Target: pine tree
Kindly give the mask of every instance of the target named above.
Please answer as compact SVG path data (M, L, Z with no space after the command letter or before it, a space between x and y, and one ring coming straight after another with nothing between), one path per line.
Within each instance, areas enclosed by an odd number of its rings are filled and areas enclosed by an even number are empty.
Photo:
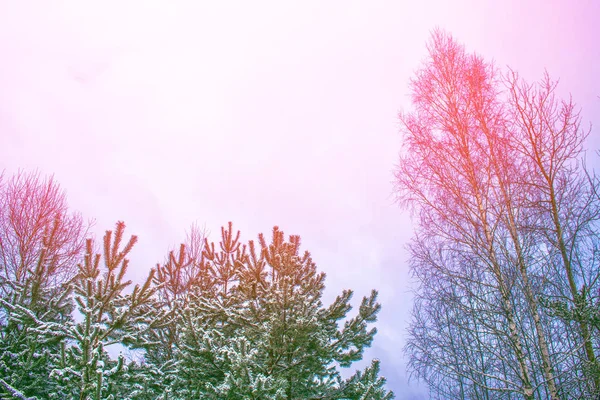
M271 242L267 243L263 235L259 235L258 247L253 240L246 246L239 242L239 231L234 236L231 222L227 229L223 228L219 251L215 250L215 244L206 242L199 270L208 275L213 285L195 287L189 294L187 307L180 310L181 335L176 343L176 380L172 383L173 398L253 399L391 399L394 395L385 389L385 379L379 376L379 364L377 360L363 372L359 372L345 380L340 377L340 367L348 367L362 358L364 349L370 346L376 333L376 328L367 329L375 320L381 306L376 301L376 290L362 300L358 315L348 319L353 291L346 290L328 307L324 307L321 301L324 288L325 274L317 272L316 266L308 252L300 254L300 237L291 235L286 242L283 233L275 226Z
M133 235L124 247L120 249L125 226L123 222L117 223L112 245L113 231L107 231L104 237L104 272L100 267L101 255L94 253L92 239L87 240L84 262L78 265L79 271L73 283L74 298L81 317L81 322L69 324L65 329L68 341L63 343L64 347L59 365L53 371L51 376L61 383L65 391L65 398L94 399L120 399L130 392L132 388L122 388L120 382L127 371L125 367L125 359L122 355L113 361L106 352L107 347L114 344L128 345L135 342L144 331L152 328L155 316L150 300L156 289L150 286L154 273L152 269L143 286L135 285L131 294L125 294L124 290L132 283L124 280L128 265L127 256L138 239Z
M181 244L177 252L173 251L169 252L165 262L157 265L156 273L153 279L153 285L157 290L151 304L157 315L152 329L147 331L139 337L135 346L144 350L144 360L140 368L145 371L145 381L149 381L144 390L147 396L156 395L148 398L170 398L170 392L175 382L179 380L178 356L181 340L181 328L185 311L189 305L192 289L206 293L214 288L214 282L211 278L212 274L206 270L208 264L204 262L202 256L205 234L194 224L187 236L185 244Z

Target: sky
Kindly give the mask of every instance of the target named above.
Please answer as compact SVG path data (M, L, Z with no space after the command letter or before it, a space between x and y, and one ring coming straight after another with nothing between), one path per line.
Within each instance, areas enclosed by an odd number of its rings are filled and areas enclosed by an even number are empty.
M52 174L66 191L71 208L96 221L93 229L99 236L121 219L140 240L131 254L130 277L137 282L179 242L193 222L206 227L212 240L218 241L221 227L231 220L246 241L277 225L287 234L298 234L320 270L327 273L325 300L330 301L345 288L355 289L354 305L373 288L379 290L382 306L373 347L364 356L382 360L382 371L398 399L424 399L427 393L417 382L408 382L402 350L411 306L411 284L405 247L413 230L409 214L394 203L393 170L402 144L398 112L410 109L408 82L425 56L431 30L438 27L452 34L461 43L502 67L509 66L531 81L541 78L544 70L560 80L559 95L572 97L582 109L582 122L600 126L600 2L591 0L423 1L173 1L18 1L0 0L0 169L12 174L20 168ZM596 129L587 141L588 158L597 165L600 142Z

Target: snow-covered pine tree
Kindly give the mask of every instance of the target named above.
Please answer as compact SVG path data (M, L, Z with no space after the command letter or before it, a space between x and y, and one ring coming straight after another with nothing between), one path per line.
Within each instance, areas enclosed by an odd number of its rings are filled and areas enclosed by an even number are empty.
M202 253L205 239L205 232L194 224L187 235L185 243L181 244L177 252L171 250L163 264L157 264L156 273L153 279L153 285L157 289L152 306L161 317L155 320L153 329L147 331L137 339L136 347L144 349L144 359L138 370L143 371L144 391L137 398L171 398L170 393L175 381L179 380L177 364L180 360L177 355L180 345L183 311L188 308L191 290L200 291L206 293L214 288L214 282L211 273L205 269L210 265L203 261Z
M205 245L202 262L207 264L204 269L216 283L210 290L199 289L192 291L187 307L181 310L181 336L178 342L177 378L172 387L173 398L242 399L391 399L394 395L385 388L385 379L379 376L379 363L375 360L370 367L345 380L341 378L340 367L348 367L362 358L364 349L370 346L376 332L375 328L368 330L368 326L375 322L380 306L376 301L376 290L362 300L358 315L348 319L352 290L344 291L329 307L324 307L321 301L324 288L325 274L317 272L316 266L308 252L300 255L300 236L291 236L285 242L284 233L275 226L271 242L267 243L263 235L259 235L258 247L253 240L246 246L239 243L239 230L234 237L231 222L227 229L222 228L220 251L216 251L214 243Z
M6 323L2 328L0 346L0 374L3 378L0 389L0 398L14 398L36 396L43 398L54 398L59 389L56 382L48 379L53 368L58 364L60 351L66 334L65 327L72 322L71 315L73 307L68 286L64 285L49 287L38 285L42 279L47 261L43 251L36 267L32 274L21 283L13 283L13 295L7 300L0 298L0 304L5 310L7 317Z
M111 345L135 343L145 330L150 329L156 317L155 312L150 305L150 300L156 289L150 286L155 271L153 269L142 286L136 285L130 295L123 292L132 282L124 280L129 261L126 257L138 239L133 235L121 251L120 249L125 227L124 222L118 222L112 243L113 231L107 231L104 237L104 272L100 267L101 254L94 254L93 241L88 239L86 245L86 252L83 263L78 265L79 271L73 283L74 296L82 321L69 325L68 342L63 352L59 366L53 371L52 377L60 381L64 389L64 398L95 399L126 399L135 388L125 386L119 381L125 378L124 357L120 356L116 362L107 355L106 348Z
M220 251L216 251L214 243L209 244L206 238L203 252L197 268L197 273L193 278L194 284L189 286L185 307L178 308L178 313L180 326L176 358L177 366L172 388L175 398L221 398L219 386L224 384L224 374L229 366L228 360L223 359L229 344L228 340L236 336L235 327L227 323L227 314L233 312L238 305L232 294L236 287L238 276L237 271L246 252L239 242L239 232L234 238L231 226L229 230L222 228L222 240L220 244Z

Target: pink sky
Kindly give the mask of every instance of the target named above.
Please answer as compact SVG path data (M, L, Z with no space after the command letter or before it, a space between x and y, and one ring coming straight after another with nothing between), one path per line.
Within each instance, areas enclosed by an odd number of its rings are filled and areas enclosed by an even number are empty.
M393 204L392 171L400 146L398 111L409 106L407 82L423 57L431 28L444 28L468 47L503 66L508 64L530 80L539 78L545 67L553 77L561 77L560 93L571 93L583 110L583 119L600 125L600 27L600 2L596 1L271 1L100 1L33 2L0 0L0 168L12 172L21 167L53 174L67 191L72 207L97 220L95 231L102 232L121 219L140 240L132 255L131 276L137 280L182 238L193 221L206 225L215 240L221 226L231 220L247 240L278 225L288 234L299 234L320 268L328 274L326 301L343 288L355 288L356 300L376 287L383 305L374 346L365 358L380 357L383 370L399 399L417 398L419 387L407 386L401 351L411 298L404 247L412 233L408 215ZM600 146L597 132L591 134L589 158L598 166L596 151Z

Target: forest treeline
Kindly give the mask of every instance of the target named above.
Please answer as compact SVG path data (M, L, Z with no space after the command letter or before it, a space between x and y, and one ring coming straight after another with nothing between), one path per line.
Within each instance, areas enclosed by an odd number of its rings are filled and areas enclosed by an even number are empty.
M410 245L411 270L416 283L414 306L405 350L411 374L428 385L432 399L600 399L600 265L599 238L600 192L598 177L586 167L583 145L591 130L582 126L579 111L571 99L561 100L556 94L557 83L546 74L539 82L530 85L513 70L502 70L475 54L470 54L447 33L435 31L428 46L428 55L411 82L412 110L401 114L403 147L396 175L397 191L402 204L413 211L416 230Z
M365 369L343 379L339 370L362 359L365 348L370 346L376 333L373 325L380 309L376 290L362 300L357 313L350 318L352 291L347 289L326 307L320 302L326 282L308 252L300 252L300 236L286 236L275 226L269 240L260 234L257 241L241 242L231 223L222 228L220 243L210 242L197 227L193 227L184 243L150 271L145 281L135 285L127 279L128 257L137 241L137 236L126 237L124 223L118 222L114 230L106 232L100 244L87 237L89 228L78 214L69 211L64 193L52 178L45 178L36 173L21 172L11 177L0 176L0 399L375 399L391 399L394 395L385 388L385 379L379 375L379 363L376 359ZM138 357L111 357L107 350L111 345L134 350Z

